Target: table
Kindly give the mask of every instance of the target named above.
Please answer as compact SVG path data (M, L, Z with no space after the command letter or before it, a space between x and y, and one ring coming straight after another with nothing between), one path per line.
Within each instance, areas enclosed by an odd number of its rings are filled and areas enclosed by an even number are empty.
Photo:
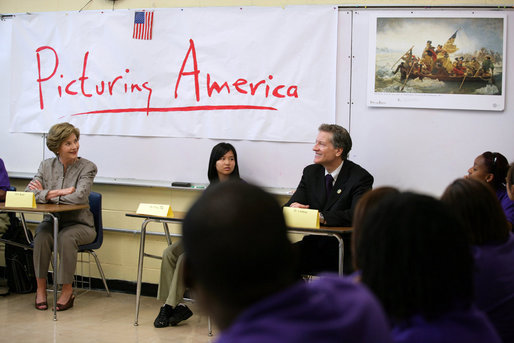
M323 226L319 228L288 228L288 233L295 233L307 235L313 235L333 237L338 240L339 261L338 262L338 273L341 277L343 275L344 255L344 243L341 234L347 232L352 232L354 228L350 227L327 227Z
M167 241L168 245L172 244L170 236L176 237L180 237L182 234L170 234L169 232L168 223L178 223L182 222L185 216L186 212L174 212L174 217L165 217L133 213L131 213L126 213L126 216L144 219L141 228L140 246L139 253L138 268L136 292L136 312L134 325L138 327L138 318L140 303L140 297L143 266L143 260L144 256L158 259L162 259L162 257L145 253L144 251L146 234L146 228L149 222L153 222L162 223ZM353 227L322 227L320 228L288 228L289 233L309 234L332 237L337 238L339 245L339 258L338 269L339 275L343 275L344 243L341 234L345 232L351 232ZM211 331L209 326L209 332Z
M136 312L134 326L138 326L138 318L140 303L140 299L143 265L144 256L159 259L163 258L160 256L152 255L144 252L146 235L146 227L150 222L162 223L168 245L171 245L171 236L178 237L182 236L179 234L170 234L169 232L168 223L181 223L185 216L186 212L174 212L174 217L165 217L134 213L126 213L126 216L140 218L144 219L141 228L140 247L139 251L138 266L136 289Z
M54 226L54 243L53 266L54 270L53 281L54 290L53 309L54 321L57 320L56 310L57 300L57 270L58 268L57 257L58 246L57 241L59 224L58 219L55 214L63 212L71 211L89 208L88 204L73 205L69 204L36 204L36 208L16 207L6 207L3 201L0 205L0 212L12 212L24 214L24 213L35 214L47 214L52 217ZM22 221L25 232L27 230L24 219ZM7 244L13 244L6 240L1 240Z

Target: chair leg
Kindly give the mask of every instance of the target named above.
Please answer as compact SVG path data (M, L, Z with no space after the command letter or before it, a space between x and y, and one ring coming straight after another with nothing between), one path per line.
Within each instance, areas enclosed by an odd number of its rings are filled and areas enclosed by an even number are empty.
M110 296L110 292L108 287L107 284L105 276L99 260L96 254L93 250L88 250L88 251L94 258L96 262L97 267L100 274L105 288L108 296Z
M211 337L213 336L212 332L212 328L211 319L209 315L207 319L208 321L208 336Z

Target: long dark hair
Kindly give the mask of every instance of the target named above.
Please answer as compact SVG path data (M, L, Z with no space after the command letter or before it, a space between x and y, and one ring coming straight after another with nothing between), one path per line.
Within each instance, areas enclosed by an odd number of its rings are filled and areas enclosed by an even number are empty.
M483 182L472 179L457 179L446 188L441 198L444 203L448 204L450 208L461 222L469 238L470 244L475 245L482 245L493 242L505 242L508 238L510 229L507 222L504 212L496 195L489 185Z
M358 246L360 238L360 227L361 223L364 219L367 213L379 204L381 200L388 196L392 194L398 194L399 190L393 187L384 186L376 188L365 193L358 201L353 214L353 220L352 218L353 228L351 245L352 255L352 259L353 265L356 270L361 269L356 254L356 247Z
M408 319L415 315L421 315L428 320L432 320L458 307L465 309L470 308L473 297L473 260L467 239L457 219L442 202L431 197L412 193L389 194L375 207L369 211L360 226L360 238L357 248L357 254L362 273L362 280L375 294L381 302L385 311L394 322L400 322Z
M209 161L208 170L208 179L211 184L219 182L218 173L216 167L216 162L226 154L227 152L232 151L234 155L235 165L233 172L230 174L230 178L236 179L240 179L238 165L237 154L235 149L230 143L222 142L215 145L212 149Z

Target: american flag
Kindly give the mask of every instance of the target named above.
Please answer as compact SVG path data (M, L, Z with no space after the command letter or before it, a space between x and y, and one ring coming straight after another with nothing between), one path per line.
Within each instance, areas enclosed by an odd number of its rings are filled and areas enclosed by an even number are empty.
M152 39L153 17L154 12L149 12L139 11L135 12L134 23L133 35L133 39L150 40Z

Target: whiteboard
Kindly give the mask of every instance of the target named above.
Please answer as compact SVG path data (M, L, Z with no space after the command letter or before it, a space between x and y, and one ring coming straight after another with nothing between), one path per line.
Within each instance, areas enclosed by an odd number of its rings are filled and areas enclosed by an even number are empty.
M512 163L514 159L514 105L511 98L514 87L514 46L507 44L506 71L506 95L505 110L500 112L394 108L374 108L366 106L368 53L369 15L373 10L356 10L340 9L339 14L336 103L336 122L349 129L353 140L353 147L349 158L367 169L375 178L374 186L389 185L439 196L447 185L456 178L464 176L476 156L487 150L502 152ZM146 185L168 185L173 181L186 181L196 183L207 183L206 168L211 148L220 141L205 139L186 139L82 135L81 140L81 155L97 163L99 170L96 182L123 183ZM297 186L303 167L312 162L312 143L285 143L250 141L230 141L237 149L242 178L266 187L293 188ZM6 132L7 101L1 101L0 153L11 175L21 172L34 173L42 158L53 156L47 151L43 157L43 141L38 135L23 137ZM507 27L507 37L514 37L513 10L504 10L510 23ZM9 20L0 22L0 41L5 43ZM0 52L0 67L5 76L8 69L5 50ZM6 99L7 79L0 81L1 98ZM317 128L312 128L313 142L317 132Z
M514 85L514 46L507 43L506 74L506 97L505 110L501 112L396 108L375 108L366 106L367 87L364 78L367 73L368 63L368 50L369 21L372 10L359 10L354 12L353 31L358 33L359 38L354 37L352 48L353 55L351 92L352 96L351 121L351 134L354 141L354 148L350 158L356 160L375 177L374 186L391 185L401 188L440 196L448 184L458 177L464 176L472 165L475 157L488 150L503 153L511 163L514 159L514 104L512 100ZM514 12L506 10L508 19L507 37L514 37Z
M35 173L42 158L43 152L43 140L41 134L33 134L9 133L9 102L10 68L10 52L12 19L2 19L0 23L0 76L0 110L0 156L3 160L10 176L18 176L29 177Z
M156 186L170 186L173 181L197 183L208 183L207 174L207 164L212 147L221 141L212 139L87 135L81 134L80 141L81 146L79 155L96 163L99 171L94 182ZM296 187L300 179L303 168L313 161L312 143L293 143L262 141L225 140L233 145L237 149L240 174L245 180L266 187L287 191ZM10 165L6 161L6 167L11 175L20 175L20 172L35 172L41 159L55 156L44 145L44 140L39 136L32 137L38 143L23 144L16 142L15 146L3 147L15 158L26 154L17 147L22 146L32 154L25 157L26 168L16 164ZM350 63L337 64L336 113L336 122L346 127L349 123L349 111ZM351 12L339 11L339 28L337 58L345 58L349 61L351 42ZM2 136L11 138L18 135L7 132L7 127L2 126ZM314 142L317 132L317 125L308 132ZM9 112L7 108L2 114L6 116Z

